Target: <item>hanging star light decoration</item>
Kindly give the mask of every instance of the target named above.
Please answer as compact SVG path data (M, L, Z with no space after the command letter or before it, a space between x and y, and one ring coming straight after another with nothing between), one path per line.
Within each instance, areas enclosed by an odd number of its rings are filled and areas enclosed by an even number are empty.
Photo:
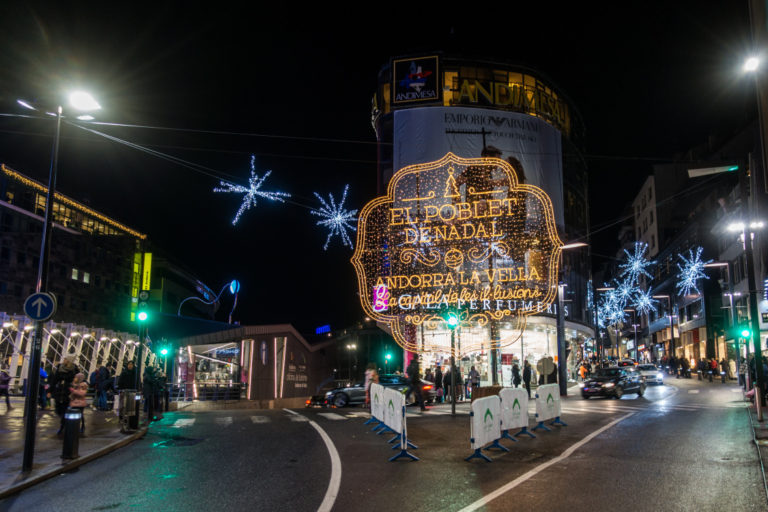
M348 246L353 249L353 245L348 235L347 230L357 231L355 227L349 222L357 222L355 216L358 210L344 210L344 203L348 190L349 185L346 185L340 201L337 206L331 193L329 196L329 202L326 202L316 191L314 194L322 204L322 208L315 210L311 210L311 214L321 217L317 224L329 228L329 232L323 249L327 250L330 241L334 234L338 234L341 239L343 244Z
M656 299L653 298L650 286L647 291L637 290L634 297L633 305L639 314L643 315L643 314L647 315L651 310L655 308Z
M622 277L628 278L630 282L635 283L642 274L651 279L651 274L645 269L655 263L647 259L645 255L648 248L647 243L636 241L634 245L634 253L630 254L626 249L624 249L627 259L626 263L619 265L622 270Z
M274 201L285 202L284 198L290 197L290 194L282 192L260 190L262 185L272 171L267 171L261 179L255 172L255 156L251 155L249 186L246 187L221 180L220 183L221 187L213 188L213 192L226 192L241 193L245 194L240 207L232 222L235 226L244 212L252 207L256 206L256 198L260 197Z
M701 255L703 248L698 246L694 255L693 250L689 249L687 259L681 254L677 254L684 264L677 263L677 266L680 271L677 275L678 279L676 286L680 295L684 296L690 294L691 290L695 290L696 294L700 293L697 284L698 280L702 278L709 278L703 271L705 265L712 262L714 260L701 261Z

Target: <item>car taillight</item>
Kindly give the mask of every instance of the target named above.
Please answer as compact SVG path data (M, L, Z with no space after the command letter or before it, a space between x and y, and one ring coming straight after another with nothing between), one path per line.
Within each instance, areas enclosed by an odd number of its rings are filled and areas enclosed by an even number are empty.
M306 400L305 404L308 405L311 403L311 400Z
M427 391L432 389L434 387L430 385L425 385L424 387L423 385L423 390Z

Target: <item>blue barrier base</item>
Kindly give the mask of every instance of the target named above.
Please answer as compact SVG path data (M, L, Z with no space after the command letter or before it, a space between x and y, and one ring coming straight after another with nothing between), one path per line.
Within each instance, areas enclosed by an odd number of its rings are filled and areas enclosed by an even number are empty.
M468 461L474 458L481 458L487 461L488 462L492 462L492 460L481 452L481 448L480 450L479 448L475 450L473 454L466 458L465 457L465 461Z
M378 420L372 416L363 424L366 425L370 424L376 422L380 421Z
M418 447L406 438L406 447L409 447L413 449L418 449ZM402 434L398 434L395 438L396 439L402 440ZM394 450L400 448L400 445L396 445L391 448Z
M528 431L527 427L522 427L522 429L514 435L517 437L525 434L526 435L530 436L532 438L536 438L536 437L532 432Z
M541 429L552 432L551 431L551 429L546 426L543 421L540 421L536 426L532 428L532 431L534 431L538 429Z
M397 434L387 442L390 444L397 440L399 440L401 436L398 434Z
M381 435L385 433L392 433L396 432L387 426L384 426L384 429L380 430L377 434L377 435Z
M519 441L509 434L509 430L504 430L502 433L501 439L507 439L511 440L515 442L517 442Z
M373 432L374 432L380 428L382 428L384 425L382 421L376 420L379 423L370 430Z
M406 457L412 460L412 461L416 461L420 460L419 458L409 453L405 449L401 449L400 453L394 456L389 459L390 462L394 461L402 457Z
M493 441L489 446L484 448L485 450L489 450L496 449L507 452L511 451L510 450L504 446L499 443L500 438L498 439Z
M561 420L559 416L558 416L550 423L550 425L554 425L569 426Z

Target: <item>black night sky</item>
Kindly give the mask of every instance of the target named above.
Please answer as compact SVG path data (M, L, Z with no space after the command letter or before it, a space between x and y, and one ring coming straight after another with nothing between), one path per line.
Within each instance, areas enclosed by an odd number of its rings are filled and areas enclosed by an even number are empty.
M185 166L67 125L63 127L57 189L141 231L216 290L235 277L244 285L235 317L243 323L292 323L305 332L325 323L340 328L362 317L349 251L336 240L324 251L325 233L308 210L319 205L312 192L338 197L349 183L348 206L359 209L375 196L376 139L370 123L370 107L378 70L393 56L425 51L443 51L512 61L534 68L550 78L576 105L586 126L585 156L589 167L594 253L614 254L617 221L655 162L670 162L677 153L704 142L710 134L729 134L755 117L754 85L739 69L750 48L749 18L746 1L646 2L634 6L571 7L542 3L526 9L510 4L473 4L471 13L444 7L417 15L403 4L386 4L387 13L331 8L309 12L295 4L281 12L226 6L190 8L188 3L153 2L151 9L132 2L119 6L52 6L53 2L3 2L0 14L0 161L27 175L46 182L54 122L20 117L17 97L50 104L71 85L90 89L103 106L97 121L141 126L90 125L93 129L189 163ZM241 196L212 193L221 178L246 185L251 154L256 155L257 173L273 170L264 188L292 193L291 204L261 202L232 227Z

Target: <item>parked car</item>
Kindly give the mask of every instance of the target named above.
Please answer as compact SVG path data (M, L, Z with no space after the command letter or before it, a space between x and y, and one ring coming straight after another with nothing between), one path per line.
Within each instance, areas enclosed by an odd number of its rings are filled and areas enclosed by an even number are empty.
M620 398L626 393L636 393L639 397L643 395L646 389L646 385L640 373L633 368L625 368L613 367L611 368L599 368L596 373L585 382L580 383L582 398L587 399L593 396L602 396Z
M632 359L620 359L617 364L618 367L629 367L637 365L637 363Z
M652 383L656 384L663 385L663 373L656 365L652 364L641 364L636 367L636 369L644 379L647 385L648 384Z
M306 403L307 407L318 406L331 406L340 408L350 405L359 405L365 403L365 393L364 382L356 382L356 383L335 388L328 391L323 395L316 395L310 398ZM410 387L407 377L400 375L387 374L379 376L379 384L387 387L396 389L401 392ZM436 392L433 383L421 379L422 395L426 403L433 403L436 396ZM406 401L409 403L414 399L411 393Z

